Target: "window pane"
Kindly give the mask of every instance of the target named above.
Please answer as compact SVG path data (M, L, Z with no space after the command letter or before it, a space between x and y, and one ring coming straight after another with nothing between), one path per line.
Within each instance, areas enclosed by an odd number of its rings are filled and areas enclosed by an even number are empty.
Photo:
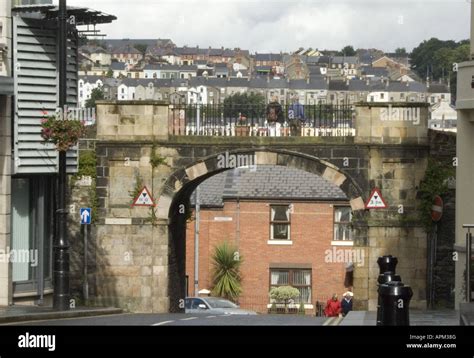
M273 238L276 239L288 239L288 231L289 225L285 224L273 224Z
M300 294L298 298L296 298L295 303L302 303L300 302L307 303L311 303L311 287L298 287Z
M309 270L299 270L297 271L293 271L293 285L310 285L310 281L311 273Z
M289 272L287 271L271 271L271 285L288 285L289 283Z
M351 220L351 208L349 207L339 207L335 209L335 221L338 222L350 222Z
M272 208L272 220L277 221L289 221L289 215L288 206L275 206L273 207Z

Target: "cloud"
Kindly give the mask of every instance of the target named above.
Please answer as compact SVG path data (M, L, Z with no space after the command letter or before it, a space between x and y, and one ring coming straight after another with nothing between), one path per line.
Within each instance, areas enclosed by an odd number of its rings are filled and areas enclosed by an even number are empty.
M239 47L253 51L289 51L304 47L339 49L346 45L352 45L356 48L377 48L389 51L399 47L411 49L424 40L433 37L458 40L469 38L469 3L464 0L400 0L388 3L384 0L333 0L329 1L315 0L259 0L135 0L131 2L112 0L68 0L69 5L89 7L116 15L118 20L101 28L108 38L171 38L177 45L225 47Z

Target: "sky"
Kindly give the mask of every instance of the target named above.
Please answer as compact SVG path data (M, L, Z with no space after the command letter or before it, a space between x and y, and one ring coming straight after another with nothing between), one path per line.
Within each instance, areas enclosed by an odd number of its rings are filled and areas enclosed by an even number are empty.
M67 0L68 5L89 7L118 17L114 23L100 26L107 39L138 38L144 39L171 38L177 46L223 47L230 48L238 47L255 52L290 52L302 47L306 48L339 50L348 44L356 48L376 48L389 52L403 46L409 51L425 40L434 37L444 40L452 39L457 41L469 38L470 0L249 0Z

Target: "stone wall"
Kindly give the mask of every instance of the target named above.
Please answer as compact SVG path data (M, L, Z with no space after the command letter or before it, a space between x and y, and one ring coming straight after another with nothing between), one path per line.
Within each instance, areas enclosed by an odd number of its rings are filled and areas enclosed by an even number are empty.
M190 194L199 182L222 170L217 165L217 155L228 151L256 155L258 164L283 165L305 170L324 177L338 185L349 196L354 213L355 246L365 251L366 265L355 270L354 281L357 309L376 309L376 281L378 274L377 258L388 253L399 258L398 270L405 284L412 286L414 293L412 307L426 306L426 237L416 218L417 203L416 190L425 173L429 151L427 129L427 108L420 104L419 129L408 123L389 123L388 131L380 117L381 106L358 106L355 130L363 137L345 138L197 137L168 136L168 106L160 102L102 102L98 104L97 183L97 194L99 201L99 218L97 223L96 290L95 302L117 304L136 312L160 312L181 310L180 301L184 298L185 214L180 208L187 205ZM155 212L149 208L131 207L134 191L147 187L158 202ZM379 187L389 206L382 210L364 210L364 203L373 187ZM160 158L163 162L153 168L150 162Z

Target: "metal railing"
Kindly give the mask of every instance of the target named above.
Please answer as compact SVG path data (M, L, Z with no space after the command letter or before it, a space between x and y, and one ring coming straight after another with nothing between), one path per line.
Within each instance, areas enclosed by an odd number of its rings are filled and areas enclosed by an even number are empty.
M336 137L351 137L355 136L354 122L355 110L352 105L286 105L281 107L282 111L276 123L268 121L266 113L266 106L234 105L195 105L171 105L169 113L169 134L181 136L225 136L229 137L240 136L272 136L279 137L283 136Z

